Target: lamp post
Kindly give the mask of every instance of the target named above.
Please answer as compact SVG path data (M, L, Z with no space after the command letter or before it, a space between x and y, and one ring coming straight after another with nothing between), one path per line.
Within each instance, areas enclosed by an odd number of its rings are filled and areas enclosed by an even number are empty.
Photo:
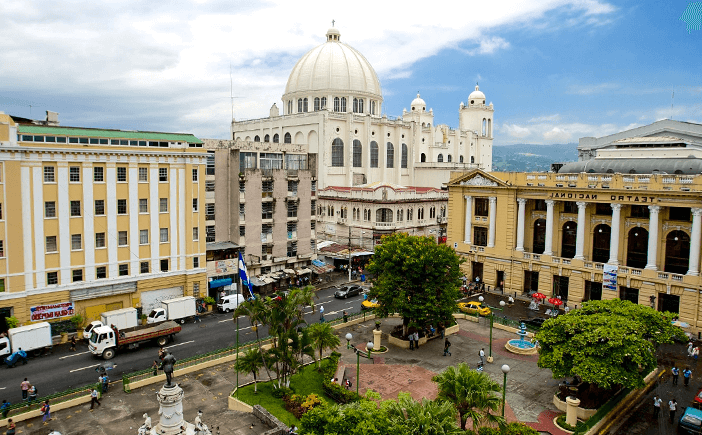
M504 374L503 390L502 411L502 416L503 418L505 414L506 394L506 385L507 375L510 370L510 369L509 365L505 364L501 367L501 369Z
M357 390L357 394L359 394L360 374L360 358L362 353L366 353L349 344L353 337L351 333L347 333L345 337L347 340L347 348L352 347L357 356L357 375L356 380ZM367 348L367 355L368 359L372 359L371 354L372 350L374 346L373 342L369 341L366 346Z
M499 303L502 308L497 308L486 305L487 307L491 309L490 316L490 330L489 353L489 357L492 358L492 348L493 332L494 314L494 310L498 310L503 311L505 305L505 301L501 300ZM485 297L481 296L478 298L481 303L484 301L484 298Z
M347 341L347 349L351 348L350 343L350 342L353 337L351 333L347 333L345 337Z

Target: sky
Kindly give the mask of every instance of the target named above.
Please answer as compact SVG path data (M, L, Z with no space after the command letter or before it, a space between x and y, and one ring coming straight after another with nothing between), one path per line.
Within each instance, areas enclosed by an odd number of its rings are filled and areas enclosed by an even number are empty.
M629 1L579 0L383 2L359 0L351 2L268 0L260 1L214 0L154 2L112 0L108 2L17 0L0 2L0 111L16 116L44 119L46 110L59 112L60 125L190 133L202 138L228 138L230 118L243 119L266 117L273 102L280 106L288 76L297 60L323 41L333 19L343 41L361 52L375 68L384 91L383 113L399 117L418 92L434 112L435 123L458 127L458 109L477 83L495 108L494 145L574 143L582 136L602 136L667 118L702 123L702 30L695 30L681 19L689 3L685 1Z

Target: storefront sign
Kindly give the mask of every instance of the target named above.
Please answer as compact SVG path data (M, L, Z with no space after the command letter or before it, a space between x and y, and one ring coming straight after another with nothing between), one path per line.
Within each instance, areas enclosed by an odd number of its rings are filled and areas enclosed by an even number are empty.
M617 279L618 267L613 265L607 264L603 264L603 278L602 289L612 291L617 291Z
M598 200L598 194L557 192L550 192L550 198L557 199L586 200ZM652 197L633 195L610 195L609 201L642 203L651 203L655 202L656 197ZM606 196L601 200L605 200Z
M73 316L75 314L73 302L63 302L63 303L35 306L30 308L30 321L41 321L55 319L63 317Z
M613 201L639 202L646 203L653 203L656 197L651 197L631 195L611 195L610 199Z
M218 274L232 273L232 274L237 272L238 259L228 259L226 260L219 260L215 262L215 273Z

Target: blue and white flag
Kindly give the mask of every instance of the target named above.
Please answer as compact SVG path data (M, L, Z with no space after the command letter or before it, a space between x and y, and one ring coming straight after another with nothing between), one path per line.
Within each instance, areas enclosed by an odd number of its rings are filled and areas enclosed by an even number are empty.
M243 285L248 287L250 293L250 297L253 298L254 296L252 290L252 285L248 279L246 266L240 251L239 254L239 274L242 284Z

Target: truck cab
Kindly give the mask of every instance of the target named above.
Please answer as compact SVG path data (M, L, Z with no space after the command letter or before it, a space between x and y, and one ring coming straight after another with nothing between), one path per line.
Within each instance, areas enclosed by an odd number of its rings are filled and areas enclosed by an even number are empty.
M93 327L89 340L89 350L96 355L102 355L106 359L110 359L114 354L114 350L117 346L117 340L114 332L110 327L104 326ZM106 358L105 353L109 354L112 351L112 356Z
M7 337L4 337L0 338L0 356L9 355L11 352L11 348L9 339Z
M147 318L147 323L149 324L161 322L167 320L167 311L163 308L154 308L150 313Z
M102 322L100 320L96 320L94 321L93 321L85 327L84 332L84 337L89 338L93 329L100 326L104 326Z

